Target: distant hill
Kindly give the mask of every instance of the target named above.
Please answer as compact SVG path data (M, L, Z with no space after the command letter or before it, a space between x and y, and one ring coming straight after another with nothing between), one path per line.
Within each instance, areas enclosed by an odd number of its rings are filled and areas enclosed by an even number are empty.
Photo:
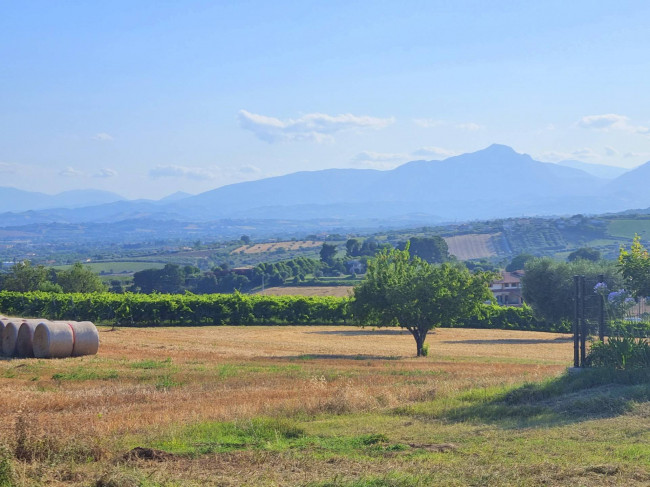
M50 195L38 192L31 192L9 187L0 187L0 213L5 212L20 212L53 208L77 208L120 201L125 198L115 193L98 190L76 190L68 191L53 195Z
M180 191L171 194L158 200L157 203L163 203L163 204L182 200L192 196L192 194Z
M604 192L608 197L615 201L624 203L626 209L631 208L646 208L650 206L650 191L648 191L650 184L650 161L634 169L629 171L607 184Z
M599 178L608 179L614 179L630 171L630 169L621 167L607 165L588 163L575 160L565 160L557 163L558 165L581 170Z
M17 226L33 223L59 223L118 222L126 220L205 222L225 220L321 221L330 229L335 221L341 229L356 222L394 223L405 222L436 222L544 215L596 214L650 206L650 193L645 190L650 182L650 165L646 164L612 179L597 177L580 168L566 166L582 164L575 161L556 164L537 161L506 146L496 144L482 150L437 161L413 161L389 171L353 169L335 169L299 172L282 176L229 185L196 195L177 193L157 201L144 200L126 201L117 195L88 192L86 200L104 198L101 204L82 206L83 194L73 195L69 193L53 196L34 194L9 197L15 207L25 208L31 202L32 211L22 213L14 208L12 214L0 214L0 227Z
M251 213L260 218L293 218L307 207L311 208L310 217L348 217L395 216L408 213L435 215L440 219L483 218L529 214L547 214L586 210L592 204L590 196L607 182L580 170L537 161L506 146L493 145L481 151L448 158L442 161L413 161L390 171L344 169L304 172L227 186L203 193L169 205L170 209L187 217L243 217Z

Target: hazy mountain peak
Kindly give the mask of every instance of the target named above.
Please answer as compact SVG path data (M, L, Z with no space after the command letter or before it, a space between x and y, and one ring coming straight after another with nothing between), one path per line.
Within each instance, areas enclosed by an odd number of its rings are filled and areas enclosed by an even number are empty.
M494 143L486 148L477 152L502 155L523 155L516 152L512 147L502 144Z
M165 203L177 201L187 198L193 195L189 193L181 191L177 191L158 200L158 202L163 203Z

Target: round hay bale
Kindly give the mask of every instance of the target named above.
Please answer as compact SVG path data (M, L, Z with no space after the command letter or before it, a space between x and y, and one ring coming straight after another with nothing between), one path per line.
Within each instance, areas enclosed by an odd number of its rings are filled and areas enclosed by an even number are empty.
M2 351L3 355L9 357L13 357L15 354L17 337L19 328L23 321L9 321L5 326L2 335Z
M51 323L47 320L25 320L20 326L18 332L16 341L15 354L18 357L25 358L34 356L33 351L33 338L36 327L42 323L46 324Z
M8 320L0 319L0 354L2 354L2 337L6 323L8 322Z
M88 321L81 322L70 322L74 332L74 344L72 354L73 357L87 355L94 355L97 353L99 346L99 334L97 329L93 323Z
M38 324L34 331L32 343L34 357L39 358L63 358L70 357L72 353L74 344L74 332L71 324L67 322L57 321L49 323L42 322Z

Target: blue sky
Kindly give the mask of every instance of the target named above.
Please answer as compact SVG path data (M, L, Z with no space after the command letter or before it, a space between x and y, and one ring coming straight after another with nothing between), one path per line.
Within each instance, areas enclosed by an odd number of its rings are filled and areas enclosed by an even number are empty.
M387 169L412 159L437 159L502 142L545 162L564 159L631 167L650 160L650 99L647 95L650 7L647 2L544 1L312 2L30 1L0 1L0 185L53 193L75 188L104 188L131 197L160 197L178 190L196 193L235 182L305 170L342 167Z

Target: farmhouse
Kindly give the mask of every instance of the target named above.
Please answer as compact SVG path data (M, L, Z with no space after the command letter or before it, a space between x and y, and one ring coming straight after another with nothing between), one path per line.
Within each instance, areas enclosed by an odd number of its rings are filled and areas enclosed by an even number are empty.
M521 277L523 276L524 270L509 272L506 271L502 273L501 279L492 282L490 288L496 299L498 304L510 306L521 306L523 302L522 295Z

